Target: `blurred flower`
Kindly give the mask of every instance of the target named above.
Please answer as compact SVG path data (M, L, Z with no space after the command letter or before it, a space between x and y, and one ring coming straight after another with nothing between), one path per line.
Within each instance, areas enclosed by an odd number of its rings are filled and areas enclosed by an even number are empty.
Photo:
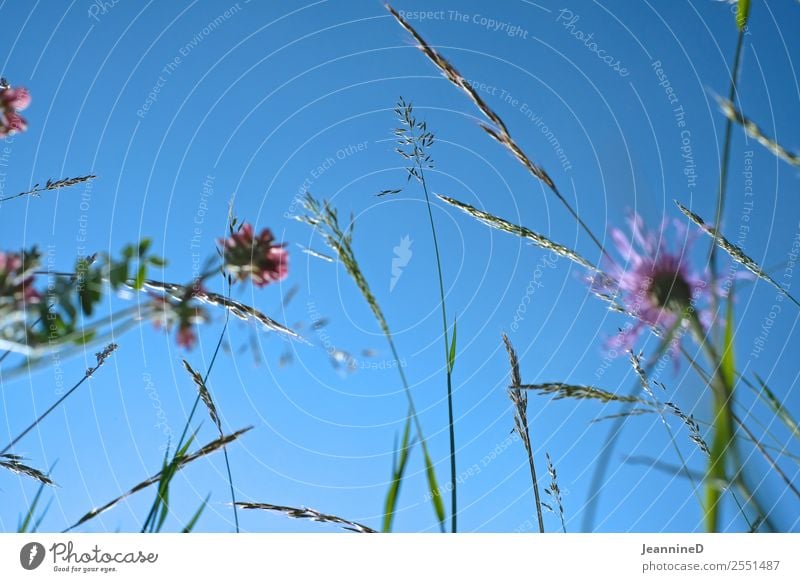
M38 257L36 253L27 256L17 253L7 253L0 251L0 301L4 308L9 308L14 310L22 308L27 303L38 303L41 297L33 287L34 276L32 271L38 263Z
M30 95L27 89L19 87L13 88L3 84L0 88L0 137L3 137L27 130L27 121L17 113L25 108L30 104Z
M190 287L183 298L179 299L167 295L155 297L150 306L151 320L155 328L169 330L177 326L176 341L177 346L190 350L197 344L196 326L209 320L206 312L192 301L193 297L203 288L199 285L197 289Z
M197 341L197 336L191 323L179 327L176 337L177 346L190 350L193 348Z
M604 265L605 273L595 274L590 280L593 292L612 297L636 319L607 342L609 352L621 352L632 348L645 326L655 327L662 332L669 330L680 320L680 327L689 327L685 315L689 309L694 309L704 326L710 326L712 317L709 305L713 295L724 297L721 288L713 289L707 282L707 273L692 269L688 255L697 236L696 232L689 232L684 223L678 220L671 222L665 219L657 232L647 231L641 217L635 213L626 218L632 234L630 238L618 228L611 228L611 237L622 260L616 261L607 255ZM683 333L677 332L672 347L673 356ZM667 238L673 238L677 244L676 250L670 250L667 245Z
M4 108L10 108L19 111L26 109L30 103L31 100L29 91L26 89L21 87L15 88L7 87L0 92L0 100Z
M237 280L242 281L251 278L255 286L262 287L270 283L283 280L288 275L288 252L283 244L275 244L272 232L268 229L263 229L258 236L254 237L252 225L245 223L227 239L221 239L217 242L221 245L226 270Z

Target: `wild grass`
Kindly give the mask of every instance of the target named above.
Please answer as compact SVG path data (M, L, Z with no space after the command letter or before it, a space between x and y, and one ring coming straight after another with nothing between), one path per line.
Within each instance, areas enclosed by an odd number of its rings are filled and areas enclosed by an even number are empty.
M541 533L545 532L542 513L542 503L540 497L539 489L530 436L529 427L527 416L528 400L521 377L517 355L507 335L503 334L502 339L509 358L511 384L508 389L508 393L514 407L515 413L514 419L515 429L522 442L527 454L530 471L539 531Z
M775 140L771 138L753 121L743 114L740 110L736 108L732 101L724 99L718 97L717 100L723 113L728 119L737 123L742 126L747 135L753 138L759 143L776 156L792 166L800 166L800 154L791 151L784 147Z
M449 81L465 93L483 114L495 127L480 123L481 128L494 139L510 151L525 167L534 177L543 182L570 214L580 227L584 230L599 249L604 252L603 245L570 204L560 192L554 182L543 168L535 163L530 158L511 136L506 125L498 114L490 108L475 90L450 62L437 51L390 5L386 4L387 9L395 19L415 40L419 49L437 68Z
M713 239L714 243L727 253L733 261L741 265L760 279L765 281L771 285L798 307L800 307L800 302L796 299L785 289L772 278L765 270L752 259L739 247L731 242L726 238L715 228L709 225L698 215L687 208L676 200L675 203L683 214Z
M394 133L397 139L396 151L411 165L406 168L408 181L415 180L421 187L424 194L431 232L436 265L439 294L439 302L442 318L445 369L446 373L446 391L448 407L448 426L450 450L451 532L457 533L457 484L455 435L453 405L452 375L456 357L456 321L453 322L452 343L449 334L441 256L426 177L426 170L434 169L434 163L429 151L435 140L435 135L429 130L426 122L417 120L413 113L413 106L401 97L395 109L396 118L400 126ZM390 193L399 194L398 190L384 191L380 195Z
M562 531L563 533L567 533L564 511L562 494L558 482L558 478L557 471L553 463L549 453L545 453L548 473L550 480L549 488L545 488L545 493L550 496L556 509L560 520Z
M112 508L125 499L157 483L162 486L174 477L176 473L192 462L218 451L239 438L252 429L252 427L246 427L210 442L193 453L188 453L189 446L193 443L194 435L188 439L186 443L173 458L172 462L150 477L133 486L129 490L108 502L89 511L61 533L66 533L73 530ZM166 494L166 490L162 489L158 492L163 498ZM158 506L164 508L163 504Z
M800 460L773 431L778 419L793 438L800 439L800 427L787 406L757 374L739 372L735 356L734 287L724 299L711 294L712 326L692 306L674 314L677 321L668 330L646 321L660 343L647 362L630 350L630 361L637 384L626 394L579 382L523 383L517 353L505 333L502 337L510 368L508 394L514 410L514 427L526 452L539 532L545 532L542 506L558 514L562 533L567 531L559 475L549 453L545 453L550 505L541 501L527 397L531 392L554 400L593 401L616 411L595 420L613 420L609 436L595 462L582 529L592 531L611 456L627 417L657 413L680 462L675 465L656 458L628 457L627 461L688 478L709 532L722 530L722 505L729 494L750 530L775 529L775 507L765 508L747 482L739 445L751 445L788 492L800 501L800 490L782 464L784 458L800 466ZM227 447L252 427L226 434L208 382L233 316L289 339L311 344L302 335L257 309L231 298L232 276L213 261L193 283L181 285L147 278L147 265L163 266L161 259L147 255L148 240L137 245L124 248L122 261L100 253L79 259L73 272L30 271L54 279L61 295L57 301L41 303L35 323L0 337L0 364L15 351L25 359L18 369L2 370L6 378L20 370L29 372L50 347L36 333L47 316L57 314L63 327L58 349L84 349L89 341L100 344L153 315L149 308L119 310L105 319L93 319L88 329L77 324L91 317L104 289L142 293L182 306L190 301L223 309L224 323L205 374L196 371L185 358L182 362L196 389L195 401L177 443L163 455L160 470L103 505L86 512L64 532L78 528L138 492L153 487L156 493L140 531L162 532L174 505L176 476L186 465L222 449L236 531L240 530L238 509L271 511L293 518L331 524L349 531L371 533L377 531L367 525L305 507L293 507L237 500ZM440 488L408 380L389 325L357 259L353 244L354 220L341 221L334 205L307 194L302 203L305 214L297 218L319 233L331 254L301 247L303 253L329 263L339 262L357 287L385 337L397 365L407 404L404 427L395 440L390 483L384 501L382 531L392 531L401 490L409 468L412 450L418 442L422 450L428 491L440 531L445 531L446 514ZM735 123L782 161L800 167L800 156L780 144L737 108L738 87L750 9L749 0L738 0L736 13L737 41L731 68L727 99L719 99L725 122L712 224L676 200L677 208L710 238L708 261L710 286L716 290L719 280L719 250L800 308L788 285L782 285L722 233ZM425 121L415 119L412 106L401 99L396 110L401 126L396 131L399 153L408 163L407 178L417 180L424 195L436 263L446 376L451 497L451 532L457 532L458 520L453 374L456 357L456 323L449 327L442 260L426 173L434 167L429 151L435 140ZM608 253L574 206L560 192L553 177L522 148L507 124L457 69L391 6L385 7L447 81L467 96L486 121L478 126L511 155L556 198L604 256ZM39 482L38 491L18 524L19 532L37 531L47 508L37 517L44 490L54 484L50 474L35 468L14 451L18 444L94 375L118 347L111 342L95 356L98 363L0 451L0 467ZM674 400L666 400L664 384L649 377L656 362L676 346L706 387L712 414L708 420L686 414ZM437 195L438 199L491 228L512 234L579 265L593 277L604 274L580 253L529 228L511 222L448 196ZM689 467L669 425L678 418L706 466L703 472ZM94 174L36 184L31 189L1 199L0 204L92 181ZM218 433L214 440L192 452L200 429L193 425L201 402ZM738 392L746 386L772 415L766 423L739 399ZM613 295L591 290L614 310L636 320L641 316ZM687 329L706 362L698 362L678 341ZM210 498L210 493L183 527L184 532L194 531ZM227 293L210 292L200 284L221 273ZM326 326L326 319L312 321L312 331ZM398 195L403 189L381 190L380 196ZM347 360L350 354L338 350L331 358ZM232 235L237 221L230 213L229 231ZM759 422L763 437L750 428ZM727 309L724 317L717 316L723 303Z
M546 237L523 226L516 225L506 220L449 197L437 194L438 198L444 202L455 207L490 227L530 240L537 246L545 250L551 251L576 263L581 266L591 270L595 269L590 262L574 251Z
M44 485L54 485L54 482L45 474L41 471L23 463L23 458L17 455L5 453L0 453L0 466L12 472L29 477Z
M72 178L63 178L56 180L48 179L44 185L36 184L30 190L24 191L14 195L0 198L0 203L27 196L34 197L39 197L43 192L56 190L69 187L96 179L96 175L86 175Z
M338 211L326 200L318 201L308 192L303 200L303 204L306 214L296 218L300 221L312 226L323 239L324 243L333 251L358 288L371 310L388 343L397 366L408 404L408 414L400 447L401 453L398 464L393 466L393 477L386 499L384 517L384 531L390 531L395 513L395 507L408 459L410 425L413 424L424 456L425 470L431 499L440 527L443 532L445 516L444 507L434 467L417 413L412 394L393 337L386 319L359 265L352 246L353 240L354 220L351 216L348 224L343 227L339 221Z
M325 514L311 508L296 508L265 503L247 502L237 502L237 505L243 509L252 510L251 509L272 511L283 514L291 518L298 519L308 519L316 522L336 524L346 530L361 533L377 533L376 530L362 524L329 514Z

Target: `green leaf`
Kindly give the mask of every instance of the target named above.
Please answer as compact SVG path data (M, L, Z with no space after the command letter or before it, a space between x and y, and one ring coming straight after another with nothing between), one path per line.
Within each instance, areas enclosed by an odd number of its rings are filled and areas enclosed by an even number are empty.
M426 469L426 474L428 483L429 491L432 497L433 506L440 524L440 530L444 533L445 511L444 504L441 496L441 492L438 485L432 461L428 453L427 448L423 442L422 445Z
M147 258L149 262L152 266L159 267L163 267L167 265L167 261L164 258L156 256L151 256Z
M138 256L141 257L147 254L147 252L149 249L152 241L148 238L145 238L140 241L138 248Z
M84 279L79 286L79 297L81 308L84 314L88 316L92 315L95 304L99 302L101 298L102 278L101 273L97 270L91 270L86 273Z
M738 0L736 15L736 22L739 29L741 32L746 26L748 21L750 9L750 0Z
M109 271L109 280L112 287L116 289L121 285L127 282L129 273L129 260L125 260L125 261L113 263Z
M141 262L138 269L134 284L134 289L139 290L144 286L145 278L146 280L147 265L145 262Z
M454 366L456 355L456 348L457 328L456 326L457 322L454 318L453 334L449 349L448 362L448 372L452 373Z
M187 524L182 531L182 533L190 533L194 528L202 513L205 508L210 497L210 493L209 493L197 511Z
M400 448L399 453L395 450L395 457L393 460L393 471L392 482L386 496L384 507L383 532L390 532L392 527L396 505L402 481L409 458L410 451L412 447L409 442L410 438L411 420L410 415L406 421Z

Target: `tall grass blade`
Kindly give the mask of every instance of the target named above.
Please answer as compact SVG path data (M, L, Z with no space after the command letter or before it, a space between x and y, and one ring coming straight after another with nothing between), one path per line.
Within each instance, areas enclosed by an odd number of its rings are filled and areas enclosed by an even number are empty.
M586 232L601 251L605 253L602 244L560 192L553 181L544 169L533 162L511 136L506 125L497 113L488 106L469 83L456 69L451 63L425 41L419 33L389 4L385 4L386 8L400 25L414 38L420 50L440 71L448 80L465 93L473 102L485 117L495 126L494 128L481 124L482 129L510 151L529 171L533 176L544 183L568 211L582 229Z
M751 3L750 0L738 0L737 6L736 17L736 22L738 27L740 31L744 31L747 25L749 17L750 7Z
M393 468L392 481L384 502L384 515L382 527L382 531L387 533L391 531L403 476L408 462L412 446L410 442L411 416L409 412L405 425L399 451L395 446L395 457L393 461Z
M48 485L52 486L56 484L45 474L41 471L27 465L22 462L23 458L17 455L4 453L0 455L0 466L14 473L26 476L35 480L44 485Z
M564 246L552 241L546 237L523 226L516 225L498 217L478 209L470 205L437 193L439 199L461 210L486 225L499 230L530 240L536 245L566 258L590 270L597 270L590 263L576 252Z
M210 497L209 493L204 500L201 505L193 516L183 529L181 533L191 533L196 525L202 513L206 507Z
M327 200L319 201L307 192L302 204L307 214L295 218L309 225L319 232L327 246L333 251L360 291L371 310L386 339L395 360L398 364L396 368L400 377L408 403L409 410L424 456L429 489L433 495L431 501L442 531L444 531L444 521L445 517L434 469L428 452L427 445L417 414L413 398L399 355L386 319L362 272L352 247L353 233L355 223L352 215L347 226L343 227L339 221L338 211Z
M527 454L531 478L538 524L540 533L545 533L542 511L543 504L541 502L530 437L527 416L527 394L522 390L521 377L517 355L507 335L503 333L502 338L509 359L511 384L508 391L511 400L515 408L515 429L522 442Z
M759 278L767 282L789 299L797 306L800 307L800 302L796 299L773 279L752 259L744 253L742 249L729 241L715 228L705 223L701 217L684 206L676 200L674 201L684 215L686 216L712 238L716 244L730 256L732 260L740 264Z
M215 406L210 393L202 376L192 368L190 364L183 358L182 362L185 369L189 373L197 388L200 397L207 409L210 417L221 434L222 431L222 426Z
M18 524L17 533L27 533L31 523L42 494L46 484L41 483L25 515Z
M735 370L733 336L733 295L728 298L722 357L717 357L710 345L710 338L704 337L702 327L696 317L694 321L697 332L697 341L702 342L709 355L709 363L718 369L711 383L713 395L713 417L714 433L712 441L706 478L705 499L705 511L706 531L710 533L719 531L720 521L722 489L719 484L727 479L727 459L733 436L731 409L731 402L735 377Z
M796 438L800 439L800 427L790 412L786 409L766 383L756 374L756 378L760 385L767 403L780 420L783 422Z
M724 115L730 120L740 124L748 135L753 138L773 154L787 163L794 166L800 166L800 154L791 151L781 145L775 140L767 135L756 123L747 117L739 110L734 105L731 101L719 98L717 100Z
M448 358L448 370L452 373L454 366L456 358L456 352L457 330L457 322L455 318L454 320L452 338L450 342Z
M163 470L159 472L147 479L137 484L126 492L101 506L91 510L85 514L73 524L61 533L66 533L93 519L102 513L111 509L122 501L140 491L160 482L163 476ZM201 458L217 451L236 440L253 428L251 427L246 427L209 443L195 452L182 458L177 467L178 471L187 465Z
M317 522L337 524L346 530L361 533L377 533L375 530L365 525L333 515L325 514L311 508L297 508L270 504L266 503L246 502L236 502L237 506L241 508L250 510L254 509L271 511L281 513L291 518L298 519L307 519Z
M605 403L615 402L640 404L649 406L650 403L646 400L634 395L619 395L593 386L568 384L559 382L550 382L552 383L529 384L523 384L518 387L522 390L528 390L537 392L544 395L553 395L553 400L570 399L576 399L581 400L585 399L596 400Z

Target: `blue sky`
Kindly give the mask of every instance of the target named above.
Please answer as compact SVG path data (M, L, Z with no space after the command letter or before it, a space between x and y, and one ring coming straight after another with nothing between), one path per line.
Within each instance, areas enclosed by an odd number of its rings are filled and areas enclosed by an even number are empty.
M395 198L377 198L374 193L406 183L402 161L392 150L393 107L400 94L437 135L430 188L541 232L597 262L600 253L549 192L478 128L478 110L433 68L378 2L245 2L117 3L0 3L5 31L0 41L3 76L32 92L28 132L6 142L4 197L49 178L97 173L93 185L5 203L0 213L3 249L51 245L58 268L69 268L78 252L116 252L126 243L150 236L157 252L170 260L162 277L180 283L192 276L194 228L199 228L203 257L214 254L215 239L225 234L227 205L233 195L238 216L290 243L290 278L264 289L242 286L236 296L291 326L304 321L310 345L290 344L238 321L229 328L232 351L217 362L209 383L226 430L256 427L229 451L238 499L315 508L379 527L396 434L402 430L406 407L397 372L384 366L391 357L372 315L343 269L303 254L299 245L325 250L309 228L293 220L298 192L307 189L356 217L354 250L395 334L442 484L448 480L445 384L435 264L421 191L412 184ZM397 2L423 36L449 58L505 121L512 135L547 171L593 231L603 236L633 209L654 225L665 215L676 218L675 198L710 220L714 211L724 121L713 96L726 93L737 33L729 5L717 2L515 2L439 2L428 20L413 14L431 3ZM602 343L625 322L587 292L579 269L509 235L493 231L445 205L435 204L449 312L458 316L458 354L454 377L461 530L466 531L531 531L535 519L525 452L513 436L503 331L518 348L525 382L562 381L627 392L636 381L624 357L604 367ZM220 312L190 354L177 349L173 339L145 324L116 338L121 348L99 373L15 449L37 467L56 466L44 530L58 530L158 470L169 435L179 434L196 392L180 361L205 370L222 326ZM693 531L702 527L702 514L686 480L623 460L628 454L677 463L674 448L656 416L631 419L612 463L599 512L602 531ZM781 278L799 228L798 174L735 129L723 230L738 241L745 213L751 216L742 244L750 256ZM800 10L796 4L755 2L743 56L740 91L742 109L788 148L796 148L800 95L794 65L800 50L791 35ZM594 461L608 433L609 422L591 422L617 408L531 396L529 414L539 474L546 480L545 450L557 465L569 531L579 531ZM797 411L798 312L788 304L771 320L776 291L765 284L740 287L736 307L738 365L762 377ZM233 527L221 454L187 467L176 480L168 528L180 529L210 492L199 530L231 531ZM9 439L56 398L56 373L47 367L13 379L0 377L4 406L0 430ZM435 531L419 450L414 451L395 524L398 531ZM797 529L798 503L755 454L746 468L782 529ZM704 420L710 413L700 382L684 363L678 372L664 370L665 397ZM0 530L12 530L37 488L33 482L0 472ZM145 491L87 525L93 531L137 530L153 497ZM260 531L319 531L323 527L258 512L241 512L242 528ZM355 374L333 369L325 353L327 343L360 356ZM95 347L60 361L65 384L94 360ZM677 444L694 470L705 464L680 423L672 423ZM409 237L411 257L391 289L393 250ZM752 347L769 318L766 348L755 358ZM736 531L745 527L729 503L723 521ZM306 328L310 319L329 318L324 336ZM199 440L214 440L214 426L204 418ZM685 175L687 139L696 179ZM779 444L789 442L783 427L771 425ZM296 285L300 292L285 308L281 299ZM287 348L294 355L291 366L277 364ZM652 336L638 346L648 354L656 346ZM547 514L547 530L558 529L557 517ZM787 475L797 477L797 464L785 463ZM253 337L260 362L247 349ZM706 240L692 259L702 261ZM511 329L523 301L526 311ZM681 128L674 108L684 108Z

